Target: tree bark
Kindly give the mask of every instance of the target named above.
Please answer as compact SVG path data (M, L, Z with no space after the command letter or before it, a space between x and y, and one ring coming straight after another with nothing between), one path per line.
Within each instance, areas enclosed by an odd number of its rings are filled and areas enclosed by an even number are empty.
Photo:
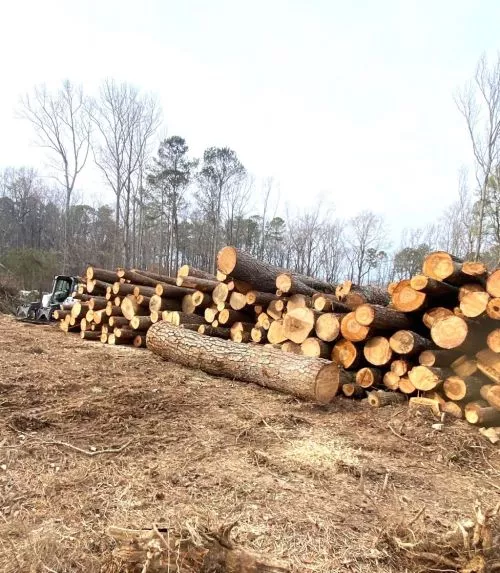
M322 359L282 354L257 345L241 345L215 338L205 337L196 333L175 328L168 324L160 322L152 326L147 332L147 345L149 349L166 359L194 368L199 368L211 374L226 376L248 382L254 383L306 399L311 399L321 403L329 403L337 393L341 379L340 371L336 365Z
M410 279L410 287L417 291L434 296L442 297L443 296L458 296L458 288L449 284L429 277L425 275L416 275Z
M160 312L164 310L177 311L182 310L182 301L177 299L165 298L155 294L156 295L151 296L149 304L149 310L152 311Z
M230 308L226 308L220 312L218 318L220 324L225 325L230 325L235 322L249 322L250 318L248 315L242 312L234 310Z
M184 277L178 277L176 280L176 286L181 287L189 288L203 292L210 293L216 288L219 283L218 281L196 277L188 276Z
M414 323L407 315L401 312L380 305L362 304L355 311L355 318L358 323L364 326L371 327L381 330L389 330L410 329Z
M186 264L179 267L177 271L177 276L180 277L189 277L187 276L216 281L220 280L215 275L209 272L195 268L191 266Z

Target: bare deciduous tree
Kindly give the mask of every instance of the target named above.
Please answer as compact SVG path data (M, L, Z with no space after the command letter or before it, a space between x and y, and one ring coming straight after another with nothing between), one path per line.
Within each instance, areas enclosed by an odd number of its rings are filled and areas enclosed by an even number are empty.
M38 145L49 150L53 158L52 164L57 173L56 179L62 186L65 192L65 208L63 249L64 257L62 269L66 270L68 247L68 221L72 194L78 177L85 165L88 157L90 142L90 121L85 98L82 87L73 85L69 80L65 80L59 90L54 93L49 92L44 85L35 87L32 93L28 94L21 98L20 116L30 121L34 127L38 138Z
M480 257L484 239L486 208L488 197L488 184L493 171L499 163L500 149L500 55L490 67L485 55L483 55L477 65L474 77L456 96L456 103L466 122L475 161L476 180L479 194L478 223L475 251L475 259Z

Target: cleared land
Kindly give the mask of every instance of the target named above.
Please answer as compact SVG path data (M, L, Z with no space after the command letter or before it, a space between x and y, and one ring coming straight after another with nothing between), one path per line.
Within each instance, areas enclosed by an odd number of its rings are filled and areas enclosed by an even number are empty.
M446 533L460 519L472 516L475 499L487 510L500 500L500 455L498 446L490 445L474 428L462 422L447 422L441 432L432 429L432 415L397 406L373 410L368 405L340 398L327 407L320 407L257 387L212 376L164 362L146 350L84 342L51 326L31 326L0 314L0 572L9 573L24 571L120 571L111 555L115 543L105 532L110 525L144 529L156 524L193 535L237 521L233 537L241 545L288 561L295 572L374 571L430 571L416 549L400 545ZM117 453L90 453L123 448Z

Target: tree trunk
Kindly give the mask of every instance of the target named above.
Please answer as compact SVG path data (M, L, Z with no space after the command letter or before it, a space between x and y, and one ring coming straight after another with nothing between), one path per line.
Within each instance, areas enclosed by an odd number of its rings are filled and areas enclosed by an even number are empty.
M381 336L376 336L366 342L363 350L365 358L369 363L375 366L383 366L389 363L392 357L392 352L388 338Z
M356 369L363 363L363 354L361 349L357 347L354 343L348 340L341 340L336 342L332 351L332 361L346 369Z
M209 272L195 268L191 266L186 264L179 267L177 271L177 276L180 277L189 277L187 276L205 279L215 281L219 280L215 275Z
M433 366L437 367L450 366L461 355L460 351L453 350L437 349L429 349L421 352L419 356L419 364L424 366L433 367Z
M362 304L369 303L383 306L387 306L389 303L389 295L387 291L379 287L371 286L362 286L354 285L351 281L347 280L336 288L335 293L339 301L344 303L353 310Z
M284 301L280 300L274 300L269 303L269 304L267 308L267 314L272 318L275 320L282 318L284 306Z
M115 316L109 318L109 326L113 328L119 328L128 326L130 322L130 320L123 316Z
M219 282L215 280L206 279L197 277L188 276L186 277L178 277L176 280L176 285L180 287L185 287L204 292L211 293L217 286Z
M463 319L454 315L438 319L434 323L431 328L431 337L435 344L440 347L446 349L452 349L461 346L467 338L468 330L467 322Z
M308 338L314 327L316 318L313 310L306 308L297 308L294 310L287 312L283 322L285 340L288 339L295 343L300 344Z
M112 294L117 295L123 295L134 294L134 291L136 287L136 285L130 283L126 283L114 282L111 289Z
M178 300L179 299L163 298L155 294L156 295L151 296L149 304L149 310L152 311L160 312L164 310L177 311L182 310L182 301Z
M362 304L355 311L355 318L358 323L364 326L371 327L381 330L388 330L411 329L413 322L406 314L383 306L367 304Z
M443 296L458 296L458 288L449 284L429 277L425 275L418 275L411 278L410 283L410 287L417 291L434 296L440 297Z
M182 324L196 324L200 325L205 323L204 318L198 315L194 314L188 314L178 311L172 311L170 317L170 321L172 325L178 326Z
M88 266L86 270L86 277L89 281L94 279L109 283L114 283L117 278L117 273L106 269L97 268L92 266Z
M480 390L485 382L480 378L473 376L467 377L463 377L455 375L451 375L445 380L443 386L443 391L446 397L454 401L466 400L468 402L474 400L480 396Z
M369 338L375 331L369 327L364 326L357 322L355 316L355 312L351 312L343 316L340 326L342 336L346 339L355 342L360 342Z
M147 332L147 345L149 349L166 359L194 368L199 368L209 373L254 383L306 399L311 399L321 403L329 403L337 393L341 379L341 373L336 365L322 359L282 354L260 346L240 345L228 341L207 337L188 331L177 329L168 324L160 322L152 326Z

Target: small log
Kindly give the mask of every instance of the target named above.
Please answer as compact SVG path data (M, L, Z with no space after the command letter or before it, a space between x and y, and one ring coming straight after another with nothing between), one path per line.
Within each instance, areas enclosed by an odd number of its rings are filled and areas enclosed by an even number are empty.
M389 340L390 348L399 355L413 356L419 354L425 350L432 348L434 346L431 341L414 332L407 330L399 330L392 335Z
M182 312L189 314L191 314L195 313L197 307L195 305L193 301L193 299L194 293L193 295L189 294L191 295L185 295L182 300L181 307Z
M271 323L269 328L267 332L267 339L269 343L274 344L279 344L287 340L288 338L285 327L284 322L281 318L280 320L276 320Z
M357 384L361 387L365 389L380 384L382 380L382 371L379 369L371 367L362 367L356 374L355 380Z
M164 310L174 311L178 311L182 309L182 301L177 300L179 299L164 298L156 294L150 297L149 306L149 310L152 311L160 312Z
M425 275L415 275L410 281L410 287L415 290L437 297L450 296L458 296L458 288L452 285L429 277Z
M494 320L500 320L500 298L496 297L497 298L490 298L487 305L486 312L489 317Z
M401 377L394 372L390 371L384 373L383 379L383 383L385 387L393 391L395 391L399 389L399 384Z
M441 348L450 349L457 348L463 344L468 334L468 326L466 320L454 315L438 319L434 323L431 328L431 337L435 344Z
M403 359L397 359L392 361L390 367L391 371L395 373L399 376L401 377L407 374L407 373L411 367L409 362L407 360Z
M381 336L376 336L367 341L364 346L363 350L365 358L370 364L377 366L382 366L388 364L392 357L392 352L388 338Z
M378 408L390 405L394 405L404 403L406 399L404 395L396 392L389 392L381 390L370 392L368 394L368 403L373 407Z
M227 284L221 282L216 286L212 292L212 299L215 304L222 303L226 302L229 297L229 289Z
M267 341L267 331L263 328L259 326L255 326L251 331L250 335L253 342L260 343L268 342Z
M134 294L134 291L136 287L136 285L128 283L121 283L117 281L112 285L111 289L111 293L115 295L121 295Z
M455 374L445 379L443 386L443 391L446 397L454 401L460 401L464 400L468 402L474 400L480 396L480 389L484 384L484 380L476 376L462 377Z
M367 304L361 304L355 311L355 318L358 323L367 327L372 327L381 330L388 330L411 329L413 322L406 314L383 306Z
M135 316L142 316L149 315L148 310L138 304L137 299L131 295L126 295L121 302L120 306L122 314L130 321Z
M487 337L487 345L489 349L496 353L500 353L500 328L498 328L491 331L490 332Z
M285 341L281 346L281 350L285 352L288 352L299 355L302 355L302 352L301 345L293 342L291 341Z
M94 311L105 309L107 305L108 300L104 297L99 297L95 296L97 297L92 297L88 302L88 306L90 310L96 310Z
M121 341L133 341L133 340L137 334L138 333L134 332L128 328L124 327L125 328L114 328L113 333L115 339L119 339ZM109 343L109 339L108 337L108 341Z
M461 302L464 297L468 294L478 292L485 292L484 288L479 284L475 283L470 283L468 284L463 285L459 288L458 295L458 301Z
M249 333L244 331L236 331L230 333L230 337L233 342L238 343L246 343L251 341L251 338Z
M356 399L363 399L366 395L366 390L362 387L357 384L353 383L347 383L342 385L342 391L345 396Z
M415 386L413 384L410 380L408 376L402 376L399 381L399 390L404 394L408 395L412 394L417 391L416 390Z
M288 339L299 344L301 344L310 334L314 327L315 321L315 312L308 308L298 308L287 312L283 322L283 332L284 340Z
M339 315L332 313L324 313L318 317L315 323L315 333L318 338L325 342L332 342L338 338L340 331L340 322L344 315Z
M216 308L213 308L209 307L204 310L204 318L206 322L210 324L215 320L218 315L218 312Z
M269 305L272 301L279 300L281 298L274 294L265 292L261 292L253 290L246 293L246 304L251 305L261 305L265 306Z
M359 342L363 341L367 339L373 334L373 329L369 328L371 327L364 326L357 322L355 316L355 312L351 312L343 316L340 327L341 333L344 338L353 342Z
M317 290L306 284L301 281L289 273L282 273L277 276L276 280L276 284L277 292L280 292L284 294L298 294L310 296L314 295Z
M119 338L113 333L106 335L107 337L107 344L112 345L128 345L133 344L133 338L123 337L124 338Z
M177 273L177 277L189 277L205 279L215 281L219 280L215 275L209 272L193 267L186 264L179 267ZM221 280L225 280L226 276L225 278Z
M151 320L150 316L134 316L130 321L130 327L134 330L142 330L144 331L148 329L153 323Z
M483 262L475 261L464 261L462 264L462 272L466 275L474 278L479 281L484 282L488 275L488 271L486 266Z
M489 392L491 388L497 386L496 384L486 383L479 389L480 396L483 400L487 401L487 397Z
M107 315L105 310L100 310L98 311L93 312L93 314L92 319L95 324L99 325L103 323L107 323L109 319Z
M270 317L264 312L263 312L258 315L257 320L257 324L261 327L267 330L270 328L271 322Z
M187 314L182 312L176 311L171 311L171 319L170 321L172 325L178 326L182 324L197 324L199 325L204 323L204 318L198 315L194 314Z
M137 348L145 348L146 346L146 336L144 335L137 335L133 340L133 346Z
M337 295L322 293L316 293L312 298L313 308L318 311L322 312L347 313L351 311L349 307L343 303L340 302L336 296Z
M140 295L136 297L136 298L139 305L145 307L149 309L149 306L151 298L143 295Z
M466 293L461 299L459 307L462 313L467 317L473 318L478 317L486 313L487 308L490 296L487 292L481 289L481 290Z
M176 285L176 277L171 277L165 274L161 274L143 270L141 269L133 269L134 271L142 276L148 277L156 281L156 283L162 283L172 285Z
M461 355L460 351L455 350L437 349L429 349L421 352L419 356L419 364L425 366L433 366L437 367L450 366L454 361L458 359Z
M363 363L363 354L361 349L356 346L353 342L344 339L335 343L332 351L331 360L346 369L356 369Z
M463 409L460 405L455 402L451 401L446 401L440 405L441 411L449 415L454 418L458 419L462 419L464 415Z
M99 331L91 331L87 330L85 331L81 331L80 334L81 339L86 340L96 341L100 341L101 336L101 332Z
M119 279L123 279L128 281L134 285L141 285L146 286L155 287L158 281L139 273L134 270L129 270L122 268L118 268L116 272L116 277ZM112 282L116 282L116 280Z
M100 338L100 342L104 344L106 344L108 339L109 333L105 332L102 332Z
M452 374L449 370L440 368L421 366L416 366L409 371L408 376L410 380L417 390L428 392L435 389L448 377Z
M152 311L150 313L150 318L153 324L154 323L155 323L162 319L162 312Z
M123 316L113 316L109 318L109 326L113 328L119 328L128 326L130 322L130 320Z
M444 317L453 316L453 311L447 308L443 307L434 307L423 314L422 320L425 326L429 329L433 326L434 322Z
M193 304L197 307L199 307L203 309L209 307L213 302L211 296L206 293L202 293L201 291L195 291L191 296Z
M464 412L465 418L470 424L493 425L498 425L500 422L500 411L495 408L491 407L488 403L483 400L476 401L470 402L465 406Z
M307 356L325 358L329 359L331 355L332 349L332 345L330 345L326 342L315 337L308 337L301 345L302 355Z
M491 273L488 278L486 282L486 289L490 296L494 298L500 298L500 269L497 269Z
M266 311L269 316L275 320L282 318L284 306L284 304L283 300L274 300L269 303L269 304Z
M233 291L230 296L229 301L229 305L233 310L238 311L244 309L247 304L247 296L238 292Z
M154 289L150 287L137 287L133 290L135 295L142 294L148 296L152 296L155 294L162 297L167 298L175 298L180 299L187 294L193 294L195 291L195 289L189 288L183 286L181 287L164 283L158 283Z
M234 322L230 328L231 332L234 331L240 331L251 332L255 325L252 323L237 321L238 322Z
M180 287L184 287L196 290L207 293L212 293L215 288L219 283L216 279L207 279L198 277L190 276L178 276L176 280L176 286Z
M218 318L220 324L225 325L231 324L235 322L246 322L250 319L246 314L230 308L226 308L220 312Z
M368 303L377 305L386 306L389 304L389 296L386 290L379 287L371 286L361 286L353 284L352 281L345 281L335 289L335 293L339 301L343 302L353 310L362 304Z
M209 325L205 324L198 325L198 332L207 336L210 336L228 340L231 336L231 331L229 328L219 327L213 327Z

